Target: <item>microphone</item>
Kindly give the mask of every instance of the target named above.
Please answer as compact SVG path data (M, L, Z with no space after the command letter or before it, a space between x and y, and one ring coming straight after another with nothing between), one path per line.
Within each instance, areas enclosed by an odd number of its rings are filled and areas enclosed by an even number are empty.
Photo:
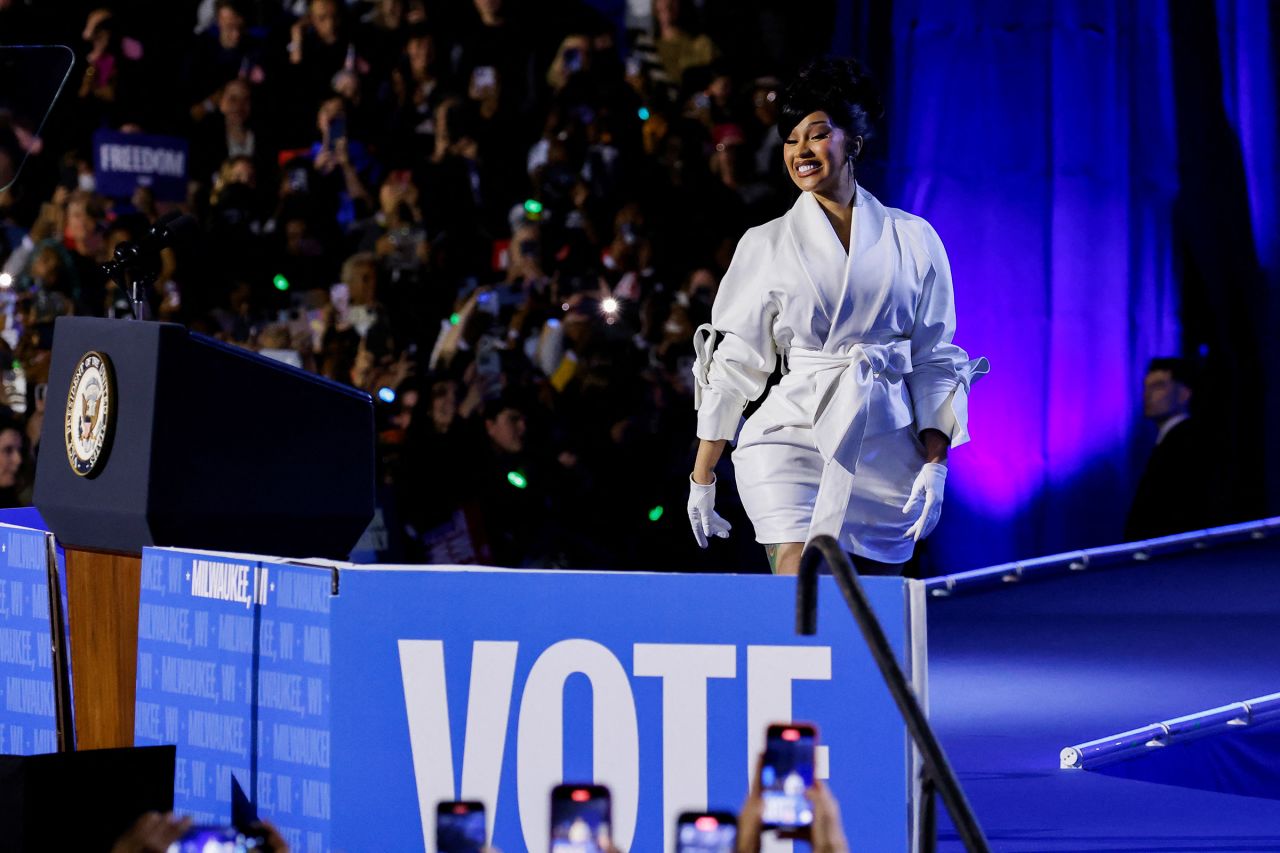
M118 245L114 253L113 260L102 265L102 271L107 278L119 281L118 276L128 272L149 272L158 267L159 253L164 248L189 244L198 230L198 223L194 216L173 211L157 219L141 242L125 242Z
M185 214L174 212L161 217L152 225L143 246L153 246L156 251L162 248L175 246L189 243L198 229L198 224L194 216L190 214Z
M101 265L102 274L130 291L130 305L134 319L141 320L146 318L146 291L158 276L161 267L160 256L161 249L177 246L191 242L198 229L198 223L192 215L174 212L158 218L140 242L124 242L117 246L112 260Z

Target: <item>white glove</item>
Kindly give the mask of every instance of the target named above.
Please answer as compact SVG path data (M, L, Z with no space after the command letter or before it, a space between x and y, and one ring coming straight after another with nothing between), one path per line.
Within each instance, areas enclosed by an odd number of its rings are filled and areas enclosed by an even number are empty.
M728 538L732 526L716 512L714 508L716 487L714 478L711 484L704 485L694 482L691 475L690 480L690 495L688 503L688 514L694 537L699 547L704 549L708 547L708 536Z
M940 463L925 463L915 480L909 497L902 509L903 514L908 514L921 505L918 518L902 537L918 541L928 536L935 528L940 518L942 508L947 467Z

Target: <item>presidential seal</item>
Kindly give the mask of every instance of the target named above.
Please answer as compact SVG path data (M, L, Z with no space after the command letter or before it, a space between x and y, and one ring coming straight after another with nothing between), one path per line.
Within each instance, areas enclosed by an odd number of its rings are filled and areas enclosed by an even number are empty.
M82 356L72 376L66 405L64 435L68 460L75 474L87 477L97 473L105 459L113 425L115 398L114 380L109 359L101 352L91 351Z

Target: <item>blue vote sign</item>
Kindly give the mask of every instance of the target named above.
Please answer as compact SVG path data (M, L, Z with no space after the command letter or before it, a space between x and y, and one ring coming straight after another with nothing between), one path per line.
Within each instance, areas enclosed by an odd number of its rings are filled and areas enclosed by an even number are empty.
M57 752L48 578L48 561L53 558L50 535L40 531L0 525L0 754L25 755Z
M137 187L149 187L159 201L182 201L186 198L188 167L188 143L186 138L146 134L124 133L108 130L98 130L93 137L93 164L97 191L103 195L119 198L128 198Z
M332 850L330 676L330 572L247 557L147 548L142 558L135 716L135 745L176 744L175 807L201 824L228 823L233 777L263 814L279 824L293 850Z
M547 851L551 788L560 781L603 783L612 791L612 837L623 851L669 851L679 811L710 809L738 810L769 723L802 720L818 725L817 770L841 800L847 828L860 851L905 851L911 818L910 751L905 729L833 581L822 578L818 636L794 635L794 579L759 576L589 573L377 566L326 568L269 560L148 548L145 555L139 649L138 743L178 743L178 809L225 821L230 772L249 788L261 814L279 825L293 847L318 850L435 849L435 804L454 799L485 801L491 842L504 850ZM905 669L923 674L923 637L913 643L911 619L923 619L921 587L913 582L872 577L864 584Z

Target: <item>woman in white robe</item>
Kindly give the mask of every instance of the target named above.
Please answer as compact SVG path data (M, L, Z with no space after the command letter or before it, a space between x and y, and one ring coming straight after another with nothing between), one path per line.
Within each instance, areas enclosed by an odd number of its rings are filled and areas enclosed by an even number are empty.
M820 533L834 536L862 569L894 573L910 558L915 542L931 533L941 514L948 449L967 442L967 397L972 382L988 371L986 359L971 360L953 341L955 316L950 268L940 239L925 219L883 205L856 182L853 168L880 110L874 91L856 63L821 59L807 68L785 93L779 123L786 169L802 192L788 214L750 230L741 239L713 306L712 321L694 334L698 447L688 510L695 537L703 548L709 536L728 536L729 526L715 511L715 467L727 442L737 438L733 458L740 497L776 573L796 573L804 544ZM739 430L743 408L762 394L780 356L784 376Z

